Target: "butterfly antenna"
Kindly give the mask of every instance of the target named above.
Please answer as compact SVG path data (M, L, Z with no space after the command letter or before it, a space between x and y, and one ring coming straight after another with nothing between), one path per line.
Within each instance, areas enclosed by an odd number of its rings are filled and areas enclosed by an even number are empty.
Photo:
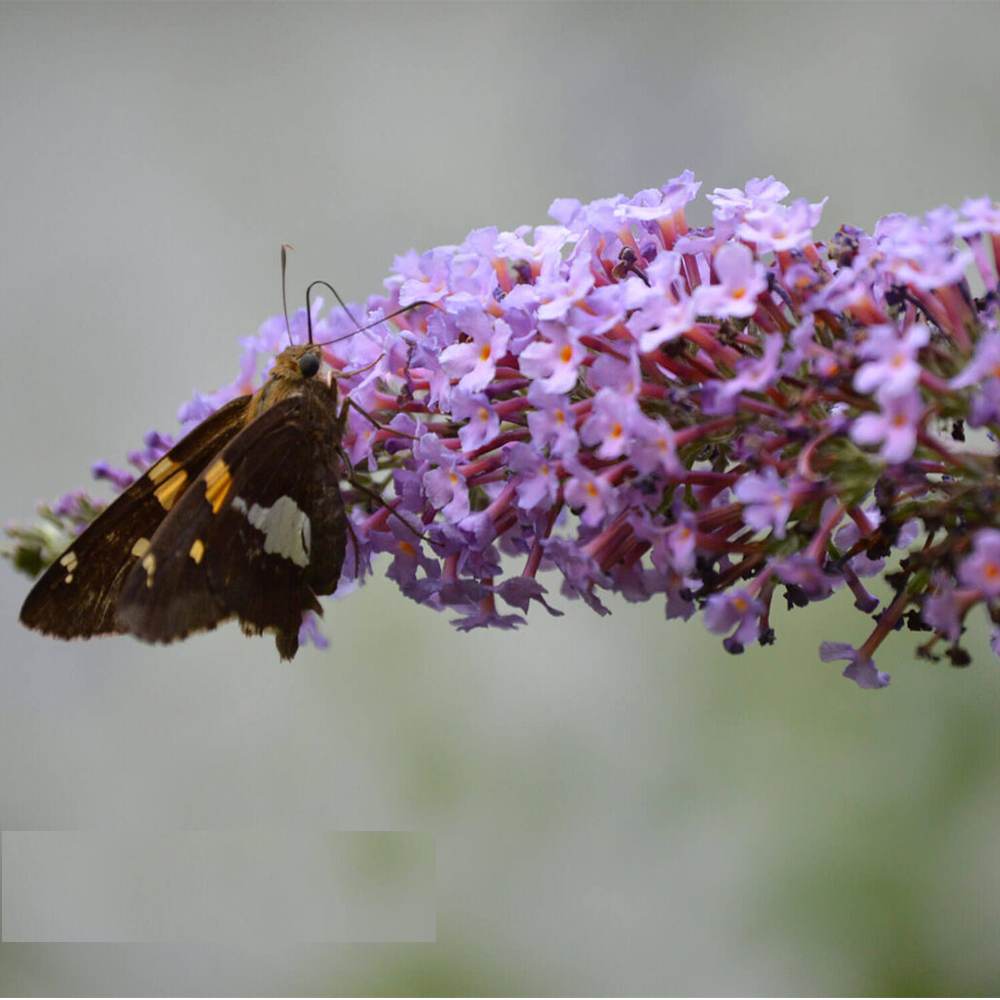
M309 335L309 343L313 344L312 333L311 306L310 298L313 288L319 284L329 289L345 312L358 329L354 332L360 332L360 325L355 317L352 313L347 305L333 286L329 282L319 279L312 282L308 287L306 293L307 318ZM353 337L353 333L348 335Z
M351 333L342 336L328 342L324 342L323 347L340 341L372 329L390 320L419 306L425 305L432 306L436 304L423 300L418 300L389 314L381 319L361 327Z
M286 323L286 331L288 335L290 346L292 343L292 338L287 303L286 280L287 250L294 250L293 246L286 243L282 243L280 252L281 260L281 274L282 292L283 310Z
M307 316L309 335L309 343L313 344L312 335L311 306L310 297L313 288L317 285L321 285L329 289L345 312L358 329L353 332L315 346L327 346L372 329L400 315L420 306L430 306L437 308L436 304L425 300L417 300L372 323L362 326L333 286L324 280L318 279L309 285L306 292Z

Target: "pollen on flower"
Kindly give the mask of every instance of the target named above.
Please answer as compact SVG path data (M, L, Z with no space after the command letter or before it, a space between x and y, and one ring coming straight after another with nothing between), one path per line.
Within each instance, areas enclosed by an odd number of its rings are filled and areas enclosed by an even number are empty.
M856 644L824 642L818 658L848 660L844 674L865 689L887 685L872 656L903 624L920 633L922 659L961 661L966 619L973 608L1000 600L1000 532L996 527L997 437L965 435L965 426L1000 431L1000 286L995 255L1000 249L1000 211L986 198L917 217L886 215L869 234L851 225L817 236L824 204L795 199L773 176L710 192L712 225L692 229L684 214L702 186L688 170L662 187L585 203L566 197L552 203L552 223L508 232L479 228L458 243L397 256L383 293L351 312L367 330L361 337L348 313L315 304L311 331L339 373L338 387L379 424L353 414L345 442L329 441L332 463L347 455L356 489L344 489L361 567L383 552L402 593L434 609L455 611L458 627L513 627L534 603L550 611L543 574L559 574L562 592L605 614L600 591L662 601L667 617L687 619L696 612L734 654L756 641L771 642L779 624L774 601L796 610L846 587L870 633ZM252 387L258 363L287 344L284 319L276 316L247 341L236 381L183 407L188 424ZM51 556L53 532L73 533L96 509L76 504L43 509L44 529L11 529L18 565L36 568ZM160 487L165 438L155 437L136 463ZM882 607L862 579L881 574L894 597ZM98 473L124 489L132 479L101 462ZM293 339L305 341L306 317L303 309L290 318ZM219 501L208 469L205 497Z

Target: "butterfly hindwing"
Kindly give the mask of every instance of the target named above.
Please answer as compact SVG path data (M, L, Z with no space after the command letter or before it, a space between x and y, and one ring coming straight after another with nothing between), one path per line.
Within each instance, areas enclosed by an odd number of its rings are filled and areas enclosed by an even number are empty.
M24 602L20 616L22 623L38 631L64 638L106 634L123 631L115 615L122 588L145 545L211 459L236 436L245 423L250 396L241 396L227 403L188 434L108 506L43 574Z
M337 587L344 557L347 520L339 487L340 469L332 443L339 434L335 394L327 384L317 379L304 382L299 391L269 406L218 453L161 524L125 582L117 609L119 627L148 641L167 642L237 617L247 633L275 632L282 657L294 656L304 611L321 611L316 595L330 593Z

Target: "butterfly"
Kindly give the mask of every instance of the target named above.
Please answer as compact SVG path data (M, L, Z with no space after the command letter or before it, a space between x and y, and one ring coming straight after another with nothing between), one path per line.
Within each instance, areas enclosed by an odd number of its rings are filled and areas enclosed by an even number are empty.
M198 425L101 512L37 581L21 608L20 621L29 628L64 639L126 632L150 642L171 642L236 617L247 636L273 632L280 657L290 660L296 653L304 612L323 613L317 596L334 593L340 579L350 527L340 486L346 460L341 447L350 399L338 404L337 380L344 372L321 373L323 345L313 344L310 318L308 343L286 347L277 357L266 382L255 393L234 398Z

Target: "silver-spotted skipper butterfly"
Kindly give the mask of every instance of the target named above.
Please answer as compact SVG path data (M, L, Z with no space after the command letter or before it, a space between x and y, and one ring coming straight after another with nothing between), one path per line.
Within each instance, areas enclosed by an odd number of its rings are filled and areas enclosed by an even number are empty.
M149 642L170 642L237 617L245 634L274 633L281 658L294 657L305 611L323 612L316 596L333 593L340 578L350 528L340 487L345 458L340 448L350 399L338 406L336 379L345 373L320 374L323 345L312 344L311 318L308 344L287 347L276 359L267 382L255 393L233 399L197 426L107 507L45 572L23 604L19 620L31 629L65 639L127 632Z

